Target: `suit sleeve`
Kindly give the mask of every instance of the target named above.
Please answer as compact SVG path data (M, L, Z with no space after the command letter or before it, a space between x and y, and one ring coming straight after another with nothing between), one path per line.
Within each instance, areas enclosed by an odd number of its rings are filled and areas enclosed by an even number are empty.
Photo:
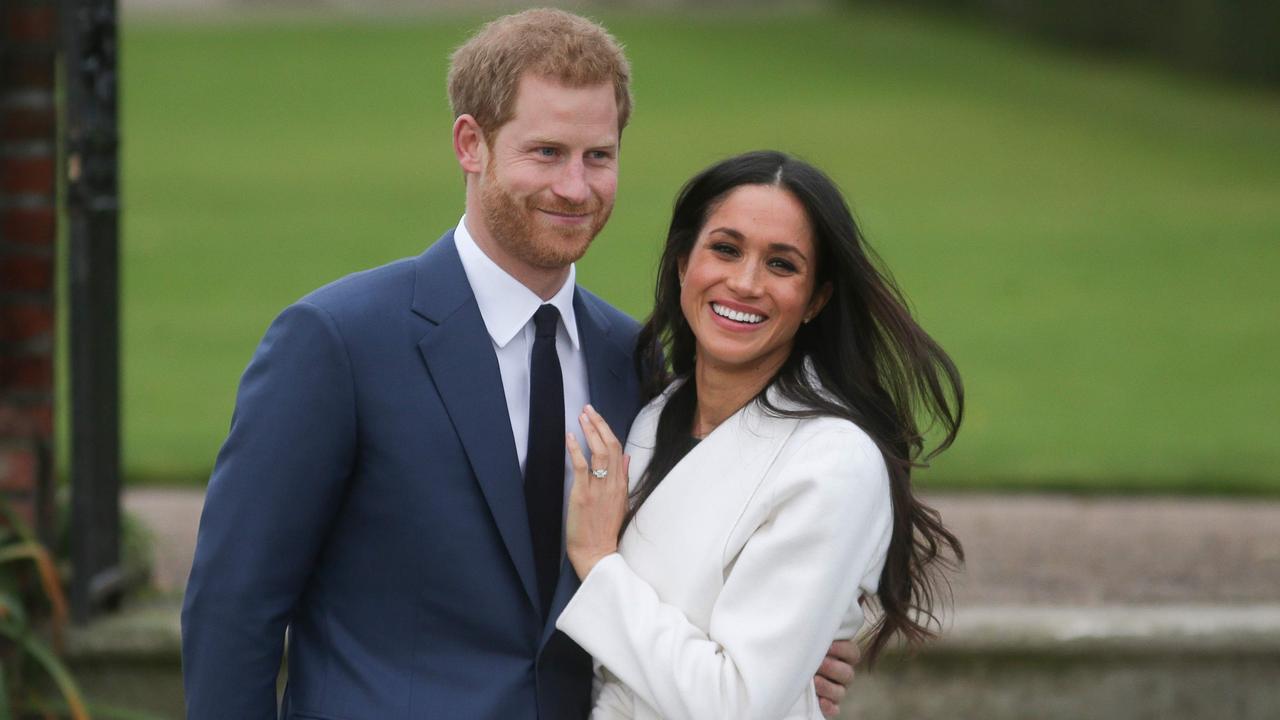
M182 614L183 670L189 720L219 719L272 720L276 717L276 680L280 668L285 630L339 505L353 462L356 432L353 379L349 359L333 318L321 308L301 302L284 311L269 328L241 380L229 436L222 447L209 484Z
M710 616L708 633L691 623L679 608L663 602L650 585L630 568L621 554L610 555L594 566L556 624L665 718L695 720L713 717L772 720L783 715L812 686L813 676L848 610L856 605L860 583L882 565L892 523L887 474L879 449L861 432L825 432L809 438L788 460L768 487L768 510L735 558L726 558L728 573Z

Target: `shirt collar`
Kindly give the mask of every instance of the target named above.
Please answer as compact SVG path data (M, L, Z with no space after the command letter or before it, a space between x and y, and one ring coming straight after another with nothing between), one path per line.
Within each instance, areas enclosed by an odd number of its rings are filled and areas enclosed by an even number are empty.
M454 232L455 245L487 330L495 344L501 348L506 346L529 322L537 310L544 302L540 297L501 268L481 250L467 228L465 214ZM577 267L571 263L567 279L558 292L546 302L556 307L560 314L569 339L574 349L579 349L579 339L573 303Z

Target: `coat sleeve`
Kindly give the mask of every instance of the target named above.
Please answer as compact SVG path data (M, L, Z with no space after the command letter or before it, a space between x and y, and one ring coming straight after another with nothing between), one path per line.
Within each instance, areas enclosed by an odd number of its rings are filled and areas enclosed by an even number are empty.
M886 467L876 446L860 431L850 425L847 431L826 431L812 436L780 462L786 462L767 486L767 509L736 557L726 558L727 577L712 610L707 633L690 622L679 608L664 602L618 553L604 558L592 569L556 624L665 718L695 720L714 717L771 720L783 715L812 686L813 676L847 612L856 605L861 582L882 567L892 523Z
M229 435L219 454L207 492L182 614L183 670L189 720L236 718L243 720L273 720L276 716L276 681L280 668L285 630L339 506L353 462L356 428L351 364L333 317L319 307L301 302L287 309L272 323L242 378Z
M616 681L608 682L608 671L597 663L593 663L595 667L592 692L593 704L589 720L629 720L634 717L634 708L632 699L625 689Z

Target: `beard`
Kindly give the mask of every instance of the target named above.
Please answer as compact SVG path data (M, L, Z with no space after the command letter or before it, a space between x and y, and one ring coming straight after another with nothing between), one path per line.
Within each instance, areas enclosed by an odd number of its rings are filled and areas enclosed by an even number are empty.
M519 201L501 186L491 161L480 186L482 214L494 240L506 254L530 266L545 269L564 268L582 257L611 214L612 206L593 194L587 202L579 204L567 202L548 193L546 197L535 195ZM568 214L588 214L591 221L580 225L558 225L541 216L543 211Z

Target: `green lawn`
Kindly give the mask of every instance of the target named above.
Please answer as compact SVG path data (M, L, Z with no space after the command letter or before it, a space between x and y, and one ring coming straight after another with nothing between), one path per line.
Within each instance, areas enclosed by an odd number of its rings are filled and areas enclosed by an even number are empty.
M624 142L618 209L580 269L580 281L638 317L649 308L651 276L674 192L694 171L730 153L762 147L790 150L823 166L844 186L867 234L896 274L927 326L954 355L965 377L970 409L958 444L920 477L928 487L1068 488L1135 491L1280 492L1280 293L1272 287L1280 269L1280 95L1173 75L1138 64L1084 58L946 20L866 12L778 19L605 18L634 62L637 108ZM238 376L274 313L310 289L352 271L417 253L457 220L462 208L461 177L451 154L444 82L447 54L476 24L475 19L397 24L329 21L180 24L129 21L123 29L124 212L124 450L127 475L135 480L203 481L227 428Z

